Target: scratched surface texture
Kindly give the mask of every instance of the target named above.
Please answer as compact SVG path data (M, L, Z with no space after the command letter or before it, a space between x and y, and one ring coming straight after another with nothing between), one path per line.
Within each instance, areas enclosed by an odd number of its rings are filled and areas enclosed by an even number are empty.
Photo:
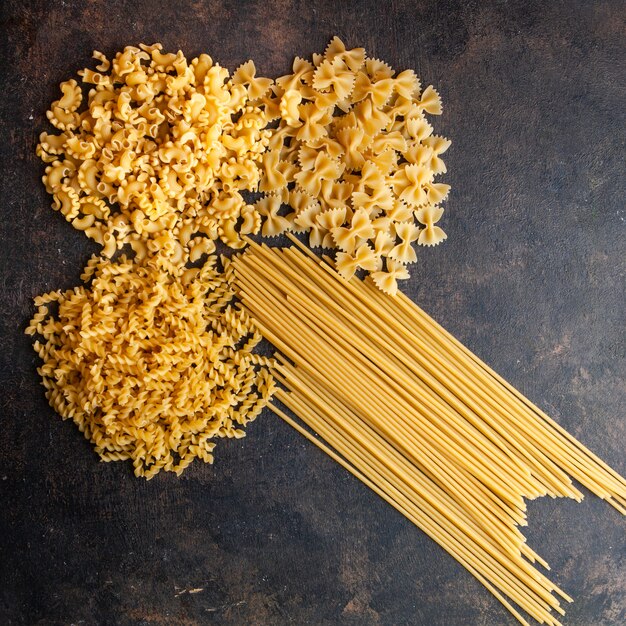
M515 623L495 599L427 537L270 413L262 414L243 440L218 445L215 466L195 465L180 478L165 474L148 483L134 478L127 464L101 464L71 422L62 422L47 405L35 371L36 360L23 331L31 310L30 297L49 289L74 286L93 246L54 213L40 179L43 167L34 154L37 135L47 127L44 111L57 94L57 84L88 63L93 48L110 54L128 44L159 41L190 56L206 51L231 70L252 56L263 75L286 74L293 57L321 51L334 33L401 69L414 68L425 84L434 83L444 97L445 113L435 127L454 141L446 159L453 188L443 223L450 239L437 249L423 250L407 290L418 303L623 474L626 435L625 300L625 5L616 1L362 2L207 2L129 0L37 1L5 0L2 4L0 157L1 161L0 428L0 623L11 625L256 625L507 626ZM589 495L581 504L543 499L530 505L529 543L551 563L554 580L576 598L563 622L569 626L617 626L626 623L626 522L609 506Z

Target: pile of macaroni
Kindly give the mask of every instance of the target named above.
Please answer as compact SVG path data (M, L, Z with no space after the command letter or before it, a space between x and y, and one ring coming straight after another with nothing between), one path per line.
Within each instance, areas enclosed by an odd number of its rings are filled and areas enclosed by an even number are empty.
M291 74L278 78L272 92L279 102L280 122L270 141L263 159L260 189L268 194L255 205L264 218L262 234L273 237L286 231L309 232L309 245L340 249L336 256L337 270L348 279L359 269L367 270L378 287L389 294L396 294L397 280L409 278L407 265L418 260L413 243L429 246L438 244L447 236L437 224L443 212L439 205L449 193L449 186L434 180L447 169L441 157L451 144L446 138L435 136L425 114L438 115L442 113L440 98L431 85L421 92L420 81L411 69L397 74L384 62L367 57L363 48L347 50L341 40L335 36L323 55L314 54L311 62L296 57ZM282 209L288 204L288 214Z
M217 269L217 257L210 257L203 267L191 273L176 266L165 253L159 253L142 264L121 256L116 262L94 256L81 276L88 284L65 292L56 291L35 298L38 309L26 332L38 337L33 347L44 363L38 368L50 405L65 419L72 419L105 462L132 459L135 475L150 479L161 470L180 473L196 458L212 464L216 437L244 437L243 426L257 417L274 392L274 381L267 368L272 361L253 352L262 337L252 326L246 313L233 306L232 269L227 259L224 273Z
M62 97L53 103L46 116L59 133L41 133L37 154L48 164L43 181L54 199L53 208L62 212L68 222L102 245L107 258L126 243L143 256L149 243L166 233L173 233L180 262L184 262L186 255L198 240L194 235L207 235L210 241L219 238L232 248L244 247L239 233L254 233L260 222L253 207L245 203L241 190L256 190L259 182L259 164L272 132L265 129L271 115L265 97L272 85L271 79L257 77L253 61L243 64L232 76L205 53L188 62L182 52L163 54L160 43L151 46L127 47L111 61L96 51L97 71L86 69L79 72L83 85L72 79L61 84ZM89 87L85 102L82 88Z

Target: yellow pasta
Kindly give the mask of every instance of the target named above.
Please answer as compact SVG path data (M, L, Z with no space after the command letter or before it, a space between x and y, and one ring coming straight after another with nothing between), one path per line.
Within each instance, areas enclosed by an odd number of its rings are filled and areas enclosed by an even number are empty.
M26 331L37 338L33 346L44 363L38 368L50 405L65 419L72 419L104 461L132 460L135 475L150 479L161 470L181 473L195 458L212 464L216 438L245 436L244 426L258 416L273 394L274 382L266 366L272 362L252 352L262 337L250 324L247 314L233 307L232 269L227 261L224 273L217 269L217 257L212 257L200 268L183 269L172 257L161 250L142 263L122 256L116 262L94 255L80 277L90 284L64 292L51 292L35 299L38 310ZM192 251L210 251L213 240L202 238L193 241Z
M58 133L42 133L36 154L47 164L43 180L54 209L103 248L89 260L82 273L83 286L35 297L36 312L26 329L43 364L38 368L49 403L64 419L72 419L103 461L132 460L135 475L150 479L162 470L181 473L195 458L212 464L216 438L245 436L243 428L267 406L331 456L435 540L486 586L521 623L527 624L516 606L544 624L560 625L553 613L564 613L556 596L572 601L534 565L548 566L528 545L518 526L526 525L526 500L546 495L583 498L570 476L626 514L626 481L573 438L399 292L398 282L409 278L408 266L418 260L414 244L433 247L447 238L439 224L450 187L437 179L447 171L442 157L451 142L435 134L426 116L442 114L441 100L432 85L424 89L412 69L399 72L334 37L323 54L293 61L292 72L275 80L259 77L253 60L242 64L232 75L204 53L188 63L182 52L164 53L160 44L127 47L112 59L94 51L98 66L79 72L86 94L76 80L64 81L46 116ZM272 237L286 233L300 249L273 249L255 244L232 260L215 256L217 238L234 250L250 244L249 233ZM291 234L306 232L310 246L336 250L334 260L318 258ZM264 336L280 351L273 360L254 351ZM274 394L289 409L321 440L270 401ZM243 195L247 190L264 194L254 200ZM134 257L119 252L127 244Z
M441 156L450 145L450 141L435 135L425 116L442 114L438 93L431 86L421 92L420 81L411 69L396 74L388 65L376 59L368 59L363 48L348 50L340 39L335 36L323 55L314 55L312 63L296 57L292 74L279 77L272 92L282 118L269 143L270 150L262 160L260 191L278 195L281 190L307 195L306 212L297 211L289 220L281 220L278 206L269 214L262 214L267 223L262 233L274 235L284 232L309 232L309 245L340 249L336 261L346 277L359 269L376 273L375 283L390 293L397 289L397 280L408 277L407 265L418 260L412 244L432 246L446 238L443 230L434 224L441 216L440 204L448 194L449 186L435 181L435 177L447 171ZM336 209L343 210L344 221L338 225L335 212L330 227L327 212ZM423 215L440 215L434 221L422 222L417 215L420 210ZM365 265L357 262L353 252L358 249ZM371 249L376 259L372 261L366 249ZM315 200L320 208L310 208ZM368 242L369 248L358 247Z
M275 397L301 420L296 422L272 402L271 409L345 467L429 535L483 583L522 624L528 624L515 605L540 622L556 626L560 624L554 613L565 613L556 596L573 601L535 566L548 564L528 546L518 527L526 524L526 500L546 495L582 499L582 494L572 483L571 476L626 515L626 481L497 375L402 294L392 299L381 292L390 290L389 277L405 266L387 257L388 272L373 272L366 281L344 279L352 274L357 259L345 253L337 254L336 269L315 256L292 236L302 250L269 248L255 244L234 261L236 287L245 309L264 336L279 350L272 371L280 384Z
M42 133L36 153L48 164L43 181L54 199L54 204L74 225L103 246L103 253L109 257L130 241L153 239L194 222L213 226L212 235L235 249L243 246L236 223L244 214L248 215L248 228L255 210L242 198L241 191L256 191L259 181L259 166L272 132L265 127L273 114L265 112L270 105L266 95L274 82L257 76L252 60L241 66L232 76L205 54L188 62L181 52L164 54L159 43L149 46L127 47L110 61L101 53L93 53L100 62L97 72L86 69L79 73L84 84L92 86L83 104L81 86L73 79L61 84L62 97L51 105L47 118L61 132L57 134ZM94 199L105 205L89 219L76 212L76 202L85 197ZM188 257L187 244L181 241L183 263ZM116 217L125 218L125 228L120 229Z

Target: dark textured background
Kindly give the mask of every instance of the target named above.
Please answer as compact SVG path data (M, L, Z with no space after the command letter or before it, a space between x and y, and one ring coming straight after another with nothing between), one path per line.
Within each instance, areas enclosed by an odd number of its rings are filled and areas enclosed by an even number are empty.
M400 68L412 68L441 91L446 109L436 128L454 141L446 159L453 188L443 223L450 239L437 249L422 250L407 291L416 301L605 459L625 474L625 222L624 191L626 15L623 1L407 2L196 2L120 0L82 2L5 0L2 6L0 169L1 202L0 385L0 624L241 625L508 625L514 623L497 601L426 536L271 414L263 414L244 440L219 444L215 466L195 465L180 478L162 474L149 483L133 478L128 464L101 464L71 422L63 422L47 406L35 372L36 361L22 330L31 311L30 298L48 289L73 286L93 247L50 209L34 148L58 84L87 63L93 47L110 54L128 44L159 41L190 56L206 51L231 70L252 56L265 76L286 73L293 57L322 50L333 33ZM576 598L563 622L570 626L617 626L626 622L626 522L610 507L591 496L582 503L544 500L530 504L529 542L553 565L553 579Z

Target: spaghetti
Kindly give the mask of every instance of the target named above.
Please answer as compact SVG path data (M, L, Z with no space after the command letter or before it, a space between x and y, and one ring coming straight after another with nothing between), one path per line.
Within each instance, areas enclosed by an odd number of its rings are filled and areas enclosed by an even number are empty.
M329 262L325 262L292 237L298 248L279 249L253 244L233 261L236 287L244 309L249 313L262 334L279 350L273 374L283 386L274 396L301 420L299 424L274 404L270 405L276 414L330 455L436 541L485 585L521 623L528 624L518 608L542 623L560 625L554 613L564 614L557 597L573 600L549 580L535 565L549 566L528 545L519 527L526 525L526 500L546 495L582 499L582 493L571 483L573 478L626 514L626 481L488 367L405 296L390 297L379 291L370 279L345 281Z

